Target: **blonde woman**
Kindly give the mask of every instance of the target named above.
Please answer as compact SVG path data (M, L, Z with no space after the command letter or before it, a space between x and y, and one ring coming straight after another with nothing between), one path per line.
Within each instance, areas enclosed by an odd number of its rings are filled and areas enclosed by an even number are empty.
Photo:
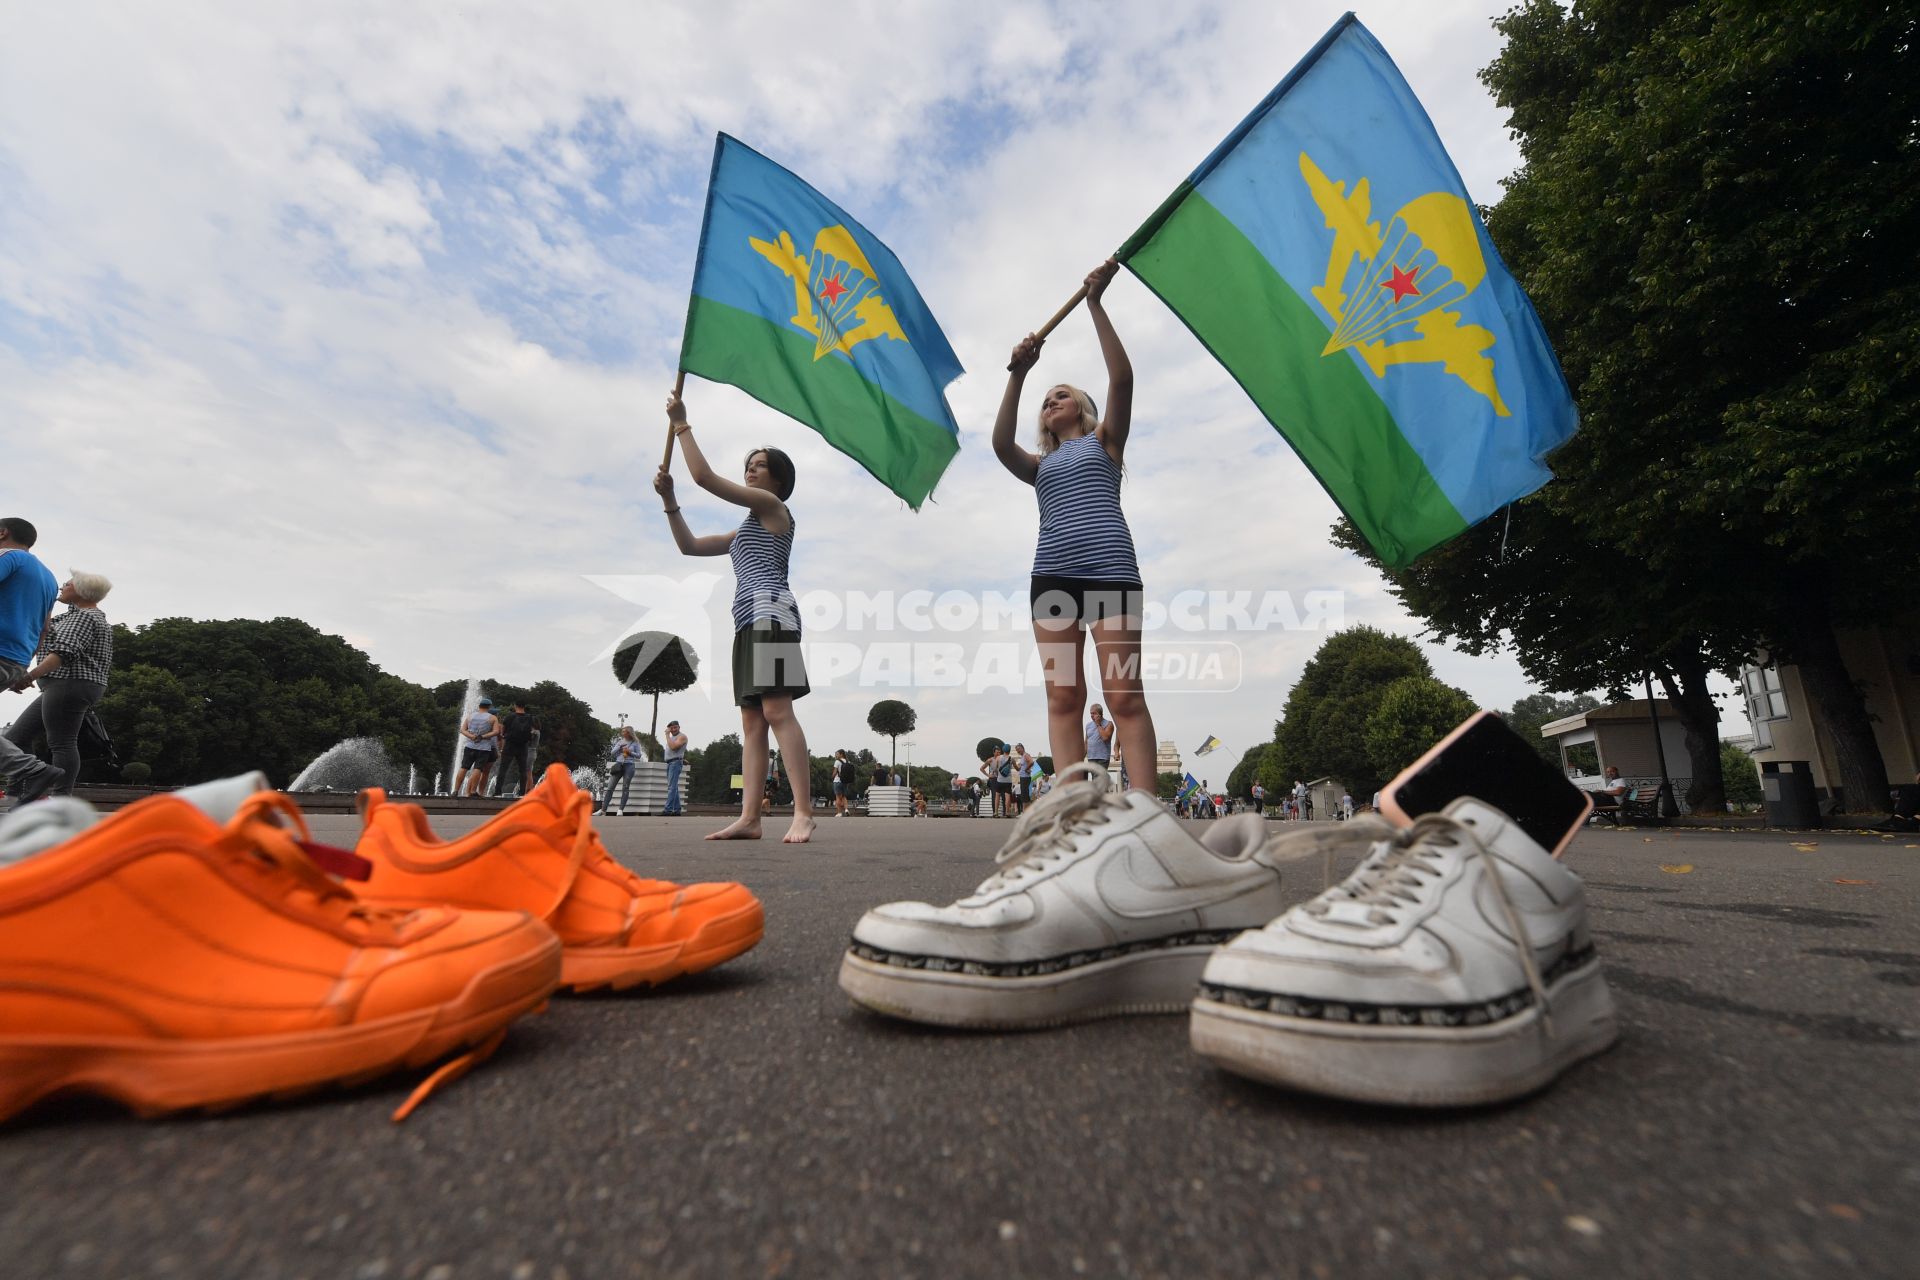
M113 629L98 606L113 586L105 576L74 570L60 588L56 599L67 606L67 611L52 618L42 636L35 662L12 688L20 693L37 684L39 696L23 710L5 735L11 743L26 750L44 732L51 750L53 767L63 771L66 779L53 788L53 794L72 794L82 765L77 739L85 716L102 699L109 679L113 650Z
M1004 467L1035 489L1041 521L1030 587L1033 625L1046 685L1049 743L1058 770L1088 758L1090 738L1080 719L1088 696L1082 677L1085 636L1092 636L1107 709L1112 713L1118 744L1131 759L1154 759L1155 733L1141 685L1139 664L1143 590L1131 534L1120 504L1120 483L1130 423L1133 371L1101 300L1119 265L1110 259L1086 276L1086 302L1106 364L1108 380L1104 418L1087 392L1068 384L1053 385L1040 399L1036 453L1018 445L1015 434L1025 377L1038 359L1042 341L1031 334L1014 348L1008 383L994 428L993 447ZM1156 779L1146 770L1131 785L1151 793Z
M638 763L645 759L644 745L640 742L632 725L623 725L611 746L612 763L601 813L607 816L624 816L624 810L629 803L631 783ZM617 785L620 790L620 805L614 806L614 794Z

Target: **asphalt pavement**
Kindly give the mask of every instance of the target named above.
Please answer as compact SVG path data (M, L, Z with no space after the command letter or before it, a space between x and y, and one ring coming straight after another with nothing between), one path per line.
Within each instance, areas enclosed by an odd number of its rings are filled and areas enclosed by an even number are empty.
M827 820L813 846L703 844L716 819L627 818L606 824L615 854L649 876L742 880L765 899L769 931L758 949L720 969L649 993L566 999L516 1027L496 1057L396 1127L386 1118L418 1077L223 1114L142 1123L100 1102L55 1101L0 1129L0 1275L7 1277L284 1277L415 1278L1157 1276L1912 1276L1920 1235L1920 839L1588 829L1568 855L1588 883L1594 928L1625 1027L1620 1045L1533 1098L1491 1110L1420 1113L1354 1106L1275 1091L1219 1072L1189 1052L1185 1017L1134 1018L1018 1035L926 1031L858 1011L838 992L834 972L852 924L869 904L904 897L951 901L984 877L1006 826L989 820ZM354 819L319 816L318 839L351 844ZM476 819L439 817L442 833L470 830ZM1302 898L1321 887L1317 871L1293 887Z

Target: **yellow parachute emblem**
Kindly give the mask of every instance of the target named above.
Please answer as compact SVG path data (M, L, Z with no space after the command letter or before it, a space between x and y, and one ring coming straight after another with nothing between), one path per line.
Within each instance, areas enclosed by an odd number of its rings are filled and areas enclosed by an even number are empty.
M809 257L801 257L789 232L781 230L776 243L749 237L750 246L792 279L796 301L791 323L814 337L816 362L834 351L850 356L854 345L881 336L906 343L906 336L880 294L871 265L844 225L822 228L815 237Z
M1351 348L1358 351L1377 377L1384 377L1388 364L1434 361L1490 401L1498 417L1511 416L1500 395L1489 350L1496 344L1495 334L1480 325L1464 324L1458 311L1447 309L1469 297L1485 278L1486 267L1470 212L1464 199L1446 192L1431 192L1415 198L1391 217L1383 234L1379 222L1370 222L1371 200L1367 178L1359 178L1350 197L1345 182L1332 182L1304 151L1298 156L1302 176L1334 237L1323 284L1310 291L1337 324L1322 356ZM1408 325L1420 336L1386 342L1387 335Z

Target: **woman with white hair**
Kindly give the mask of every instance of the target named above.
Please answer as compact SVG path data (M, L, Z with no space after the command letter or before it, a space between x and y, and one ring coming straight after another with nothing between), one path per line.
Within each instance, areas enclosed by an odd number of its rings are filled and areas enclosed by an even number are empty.
M44 732L51 750L53 765L65 772L65 780L56 793L72 794L82 764L77 742L83 719L104 695L111 667L113 647L112 629L99 606L113 584L102 575L73 571L58 592L57 600L67 605L67 611L52 618L42 636L36 660L12 690L22 693L37 682L39 694L5 733L9 741L26 750Z

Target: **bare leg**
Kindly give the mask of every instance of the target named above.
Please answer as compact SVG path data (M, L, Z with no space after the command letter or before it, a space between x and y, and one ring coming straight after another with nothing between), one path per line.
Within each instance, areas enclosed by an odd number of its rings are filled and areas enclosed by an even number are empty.
M810 795L811 773L804 732L793 711L792 697L768 695L762 699L762 714L778 743L782 759L788 762L788 774L794 802L793 819L782 843L804 843L809 841L815 829Z
M1108 617L1091 625L1106 706L1116 725L1116 733L1125 761L1147 763L1145 770L1136 763L1129 771L1130 788L1154 794L1157 790L1155 731L1143 692L1140 668L1140 619Z
M1041 659L1046 692L1049 737L1056 772L1085 759L1085 736L1081 718L1086 704L1086 693L1082 673L1084 658L1084 637L1077 623L1046 622L1036 619L1033 624L1036 643Z
M769 751L767 738L768 722L759 706L741 706L743 757L742 766L743 776L742 814L736 821L721 829L706 836L707 840L756 839L761 838L761 813Z

